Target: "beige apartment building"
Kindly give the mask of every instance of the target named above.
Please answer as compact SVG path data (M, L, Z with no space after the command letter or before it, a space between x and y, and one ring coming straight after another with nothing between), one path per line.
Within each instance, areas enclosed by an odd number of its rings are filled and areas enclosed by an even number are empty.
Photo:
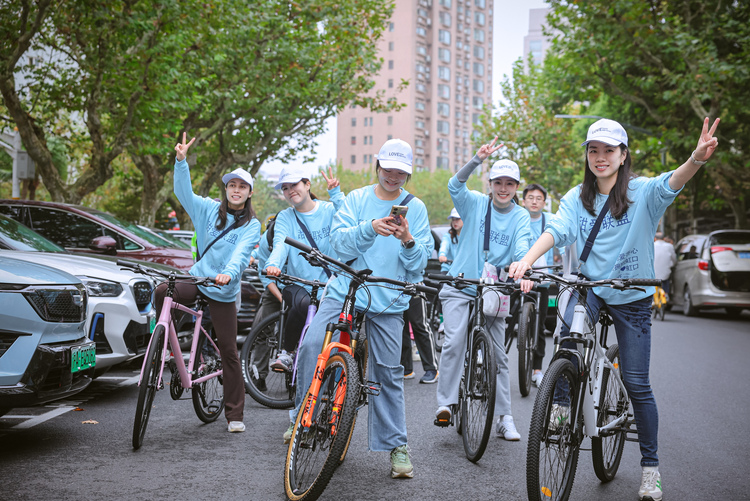
M393 16L379 44L379 54L383 61L380 73L375 79L375 89L385 91L386 98L394 98L407 105L399 112L377 114L359 107L344 109L337 117L337 159L347 170L363 170L373 166L380 146L388 139L398 138L408 142L413 147L415 171L456 170L464 165L472 156L471 135L485 104L492 104L492 41L494 0L396 0ZM406 88L397 92L402 79L408 81Z

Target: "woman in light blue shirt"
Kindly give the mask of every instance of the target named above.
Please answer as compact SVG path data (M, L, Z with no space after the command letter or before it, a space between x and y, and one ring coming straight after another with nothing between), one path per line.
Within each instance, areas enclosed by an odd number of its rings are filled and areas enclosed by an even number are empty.
M463 225L463 221L455 207L451 211L448 217L450 225L449 231L442 236L441 243L439 248L438 259L441 264L441 272L447 273L452 263L459 240L459 236Z
M575 243L578 249L582 249L606 200L610 199L609 214L605 215L590 254L580 270L582 274L592 280L612 278L654 278L654 237L659 220L682 188L709 159L719 143L713 135L719 123L718 118L709 130L709 119L705 118L697 146L687 161L675 170L653 178L637 177L631 172L631 158L626 131L619 123L604 118L590 126L585 143L585 173L583 183L569 191L563 198L556 216L523 259L512 264L509 273L515 278L521 278L534 262L554 245L560 247ZM658 413L649 378L651 331L650 308L654 287L648 287L643 290L618 291L610 288L596 288L588 292L587 303L596 318L602 305L606 304L613 319L620 351L622 376L633 406L641 453L642 478L639 499L663 499L657 451ZM570 301L565 313L566 324L571 322L575 301ZM570 330L564 325L560 336L566 337Z

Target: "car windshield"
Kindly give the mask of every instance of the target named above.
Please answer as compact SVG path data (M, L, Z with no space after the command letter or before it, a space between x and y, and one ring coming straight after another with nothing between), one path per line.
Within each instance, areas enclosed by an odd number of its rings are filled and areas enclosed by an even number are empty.
M164 247L165 245L163 239L148 231L142 229L135 224L125 222L108 213L86 208L86 211L108 222L128 231L133 234L157 247Z
M750 232L741 232L723 232L711 235L711 241L712 245L727 245L750 244Z
M190 246L168 234L164 234L156 229L152 229L145 227L139 225L139 228L150 233L159 238L162 243L162 246L177 248L185 248L189 250Z
M61 247L25 226L12 219L0 215L0 234L8 241L12 243L13 250L47 252L58 252L65 253L66 251Z

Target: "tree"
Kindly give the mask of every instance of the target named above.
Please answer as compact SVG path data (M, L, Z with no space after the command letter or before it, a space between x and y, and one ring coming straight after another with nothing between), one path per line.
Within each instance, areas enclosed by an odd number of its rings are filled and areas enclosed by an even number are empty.
M553 13L547 18L554 37L554 44L545 61L556 73L558 99L568 102L595 103L604 93L618 109L608 117L619 121L633 123L650 130L659 137L661 147L668 150L668 169L680 164L691 154L704 117L722 117L718 132L720 146L704 173L716 189L712 191L733 211L736 227L748 227L747 202L750 191L750 163L747 159L750 148L750 113L747 106L750 96L750 7L749 3L720 0L653 2L622 0L575 2L552 0Z

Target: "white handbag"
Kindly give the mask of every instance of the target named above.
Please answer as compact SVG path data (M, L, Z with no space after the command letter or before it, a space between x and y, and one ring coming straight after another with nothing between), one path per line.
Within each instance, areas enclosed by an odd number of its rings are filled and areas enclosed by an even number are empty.
M487 288L482 292L483 304L483 312L485 317L490 318L505 318L509 316L510 308L510 296L501 293L498 289ZM504 273L505 277L499 277L495 266L485 261L483 269L482 278L485 283L496 283L503 282L508 275Z

